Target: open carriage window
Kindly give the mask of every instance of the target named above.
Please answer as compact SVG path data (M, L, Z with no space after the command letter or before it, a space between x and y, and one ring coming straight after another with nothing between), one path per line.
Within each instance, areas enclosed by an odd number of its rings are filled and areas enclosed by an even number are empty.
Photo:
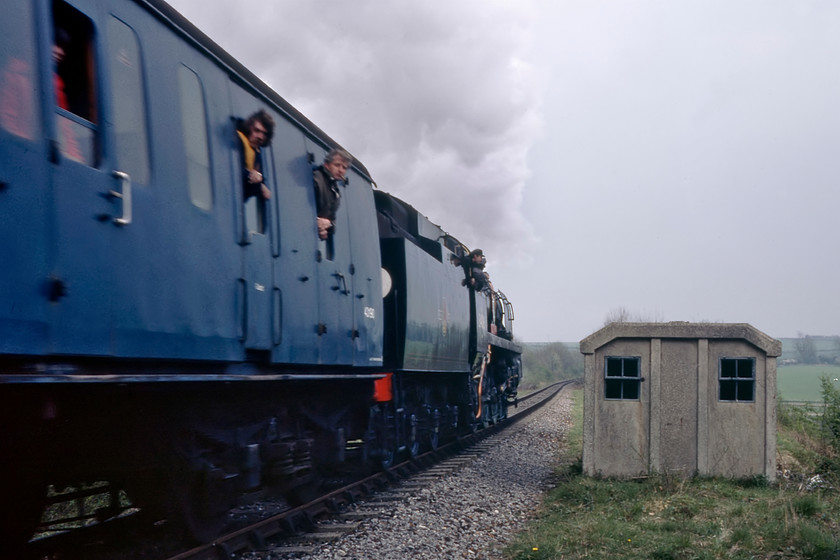
M265 234L267 230L268 201L272 195L272 161L271 152L268 148L273 137L275 124L274 119L265 109L260 109L243 119L235 118L237 142L241 160L242 199L244 204L245 228L245 239L250 239L252 234Z
M53 82L56 107L58 142L62 156L94 167L99 161L98 136L98 126L99 119L96 100L95 32L91 20L65 2L57 0L53 2L53 43L52 48Z

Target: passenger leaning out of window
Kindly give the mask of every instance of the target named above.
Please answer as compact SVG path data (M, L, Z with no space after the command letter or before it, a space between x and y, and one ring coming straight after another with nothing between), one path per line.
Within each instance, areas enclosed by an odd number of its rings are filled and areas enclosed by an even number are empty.
M345 150L335 148L328 153L323 164L313 170L313 179L315 191L317 216L316 221L319 239L327 240L334 230L336 216L340 203L341 194L340 187L344 185L347 172L352 162L352 156Z
M265 185L263 175L262 148L268 146L273 136L275 123L272 117L264 110L259 110L247 118L236 131L242 145L243 177L243 201L254 196L259 196L265 199L271 199L271 190Z

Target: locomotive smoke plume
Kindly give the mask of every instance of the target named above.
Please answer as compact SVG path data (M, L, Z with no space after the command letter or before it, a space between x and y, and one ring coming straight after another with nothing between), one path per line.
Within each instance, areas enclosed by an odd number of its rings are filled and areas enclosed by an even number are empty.
M815 0L780 2L710 0L702 2L559 0L326 1L322 0L171 0L174 6L366 164L381 188L407 201L469 246L484 248L493 280L516 304L521 341L579 340L601 326L603 319L620 306L666 320L749 322L771 335L838 334L840 261L827 253L840 200L840 167L835 156L840 146L840 78L825 65L840 56L840 3Z
M234 9L228 4L209 11L201 0L177 0L174 6L366 165L380 188L407 201L470 247L481 246L489 257L491 267L506 255L527 260L534 232L521 213L522 192L528 171L527 151L539 129L539 89L535 85L535 71L528 63L528 28L532 19L526 3L473 1L448 3L355 1L351 2L317 2L244 0Z

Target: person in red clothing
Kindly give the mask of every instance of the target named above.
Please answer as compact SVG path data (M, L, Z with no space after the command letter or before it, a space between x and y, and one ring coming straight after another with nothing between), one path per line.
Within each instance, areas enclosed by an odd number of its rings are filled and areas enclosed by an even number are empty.
M60 72L66 53L66 49L70 42L70 37L66 30L56 25L54 35L54 41L52 49L53 71L53 81L56 97L56 106L67 111L71 111L66 92L64 80ZM85 161L73 129L73 122L60 114L58 120L59 142L62 154L69 159L81 162Z
M53 75L54 86L56 93L56 103L61 108L69 111L70 109L66 94L64 81L59 72L59 68L63 62L66 55L66 48L69 43L69 34L62 28L56 26L54 36L55 39L52 47Z

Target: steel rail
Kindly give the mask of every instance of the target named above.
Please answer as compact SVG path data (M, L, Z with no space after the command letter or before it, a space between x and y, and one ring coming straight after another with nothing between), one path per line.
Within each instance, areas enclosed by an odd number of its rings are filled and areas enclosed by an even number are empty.
M341 513L354 503L430 467L471 447L478 442L514 425L534 413L575 380L569 380L556 383L517 399L515 406L522 404L529 405L502 421L478 431L458 438L439 447L393 466L385 471L377 473L323 495L308 503L288 510L217 538L212 542L172 556L167 560L228 560L243 552L264 550L270 541L287 539L311 530L317 525L318 518L328 515Z

